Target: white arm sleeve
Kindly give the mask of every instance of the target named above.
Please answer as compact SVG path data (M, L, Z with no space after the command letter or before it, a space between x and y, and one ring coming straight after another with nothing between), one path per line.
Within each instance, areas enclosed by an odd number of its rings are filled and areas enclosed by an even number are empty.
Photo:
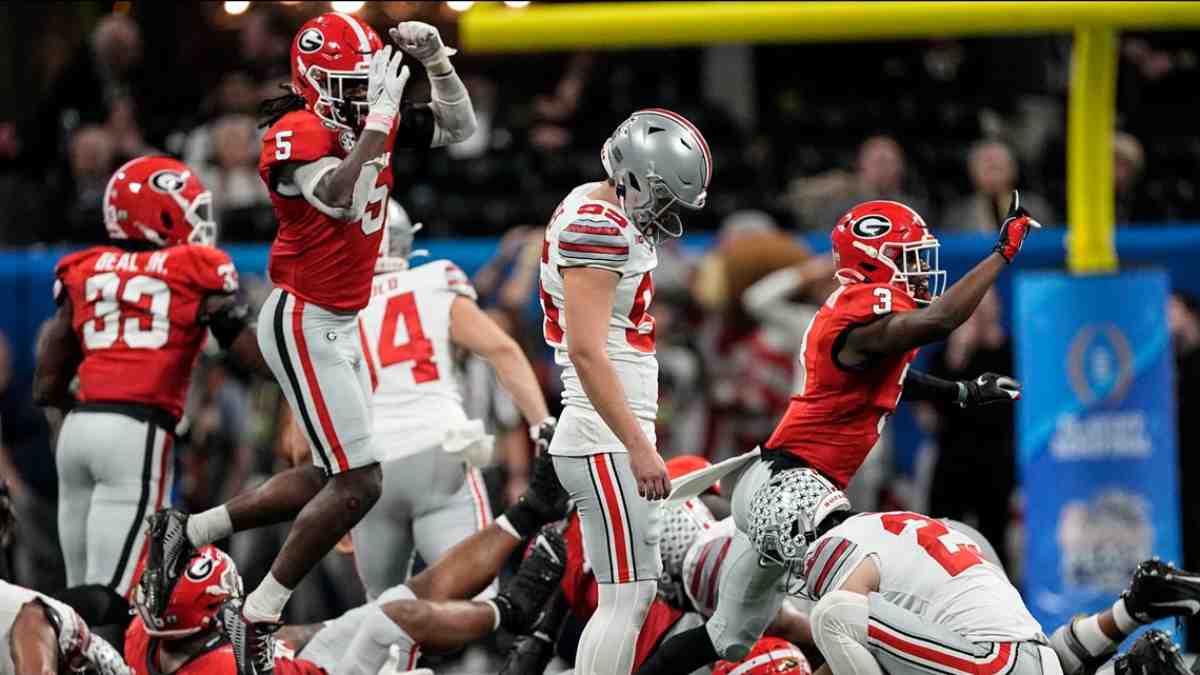
M325 157L297 168L294 173L293 179L300 192L313 207L334 219L345 222L354 222L362 218L371 191L384 167L383 155L363 164L355 184L351 205L347 207L330 206L321 201L315 194L316 187L324 176L338 167L342 161L334 157Z
M455 70L452 67L449 73L442 75L429 74L431 89L431 98L430 107L436 122L430 147L439 147L464 141L473 135L477 127L477 122L468 91Z

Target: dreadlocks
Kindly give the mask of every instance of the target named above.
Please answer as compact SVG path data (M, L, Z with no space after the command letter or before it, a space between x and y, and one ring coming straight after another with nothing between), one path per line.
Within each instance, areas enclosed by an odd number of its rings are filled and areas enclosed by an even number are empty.
M258 114L260 118L258 128L266 128L271 126L287 113L298 110L303 110L306 104L304 99L293 92L290 85L281 83L280 88L286 90L286 93L276 97L267 99L261 102L258 107Z

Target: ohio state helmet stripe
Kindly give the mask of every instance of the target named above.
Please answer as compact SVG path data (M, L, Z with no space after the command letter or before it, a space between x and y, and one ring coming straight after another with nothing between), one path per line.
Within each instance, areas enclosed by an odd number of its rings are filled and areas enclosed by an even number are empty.
M371 53L372 51L368 37L359 24L353 17L341 12L332 12L336 15L341 18L349 24L356 35L360 43L359 52Z
M713 163L710 150L706 140L698 128L694 126L691 122L681 115L670 110L659 108L649 108L638 112L647 112L659 114L679 123L689 130L697 141L705 161L706 173L704 184L706 190L711 179Z

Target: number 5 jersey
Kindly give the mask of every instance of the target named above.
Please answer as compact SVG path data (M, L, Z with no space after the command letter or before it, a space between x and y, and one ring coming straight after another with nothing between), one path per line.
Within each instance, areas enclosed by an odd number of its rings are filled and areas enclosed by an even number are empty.
M550 451L556 455L583 455L627 451L612 431L606 426L588 398L567 352L571 332L564 315L565 299L562 270L573 267L590 267L610 271L619 276L608 326L606 351L622 385L627 402L649 437L653 441L658 391L658 367L655 351L655 322L649 311L654 292L652 270L658 265L654 245L611 203L589 199L587 195L601 187L598 182L577 186L560 204L547 227L540 268L540 296L544 315L543 338L555 351L555 362L562 367L563 409Z
M177 418L181 415L192 369L209 330L199 320L205 297L237 292L238 280L236 269L226 253L209 245L187 244L153 250L134 252L103 244L64 257L56 266L55 300L59 305L68 297L72 305L72 323L82 349L83 360L78 370L79 384L78 398L83 402L137 403L161 408Z

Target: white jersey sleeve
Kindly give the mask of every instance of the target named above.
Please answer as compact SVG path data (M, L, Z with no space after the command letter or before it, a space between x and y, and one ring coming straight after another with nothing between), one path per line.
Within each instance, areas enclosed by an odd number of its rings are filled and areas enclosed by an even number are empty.
M15 672L11 651L10 634L18 613L23 606L36 598L40 599L64 616L73 615L75 611L65 604L29 589L0 580L0 675L8 675Z
M651 435L657 411L658 367L655 355L655 325L650 309L654 293L652 272L658 263L654 245L621 214L617 205L588 198L602 184L594 183L577 187L560 203L547 228L540 271L540 296L545 318L543 330L546 343L555 350L555 360L562 368L564 410L550 452L559 455L581 455L626 451L615 436L602 422L585 393L568 355L570 328L565 324L563 270L575 267L589 267L607 270L619 275L606 343L607 355L615 367L631 409Z
M724 564L736 533L736 526L732 517L728 517L702 530L685 557L682 576L686 595L696 610L707 618L712 616L717 607L718 595L722 571L728 568Z
M372 405L374 431L381 462L393 460L442 445L449 431L466 423L450 338L450 309L456 297L476 298L475 290L462 270L448 260L438 260L408 270L377 275L374 279L370 303L359 314L360 335L374 390Z
M1041 627L1029 612L1019 594L999 568L982 557L976 544L967 536L946 526L942 521L906 511L855 515L829 531L810 546L805 560L806 592L816 599L841 586L849 575L867 557L872 557L880 572L880 592L887 600L938 624L943 625L973 642L1031 640L1042 634Z

